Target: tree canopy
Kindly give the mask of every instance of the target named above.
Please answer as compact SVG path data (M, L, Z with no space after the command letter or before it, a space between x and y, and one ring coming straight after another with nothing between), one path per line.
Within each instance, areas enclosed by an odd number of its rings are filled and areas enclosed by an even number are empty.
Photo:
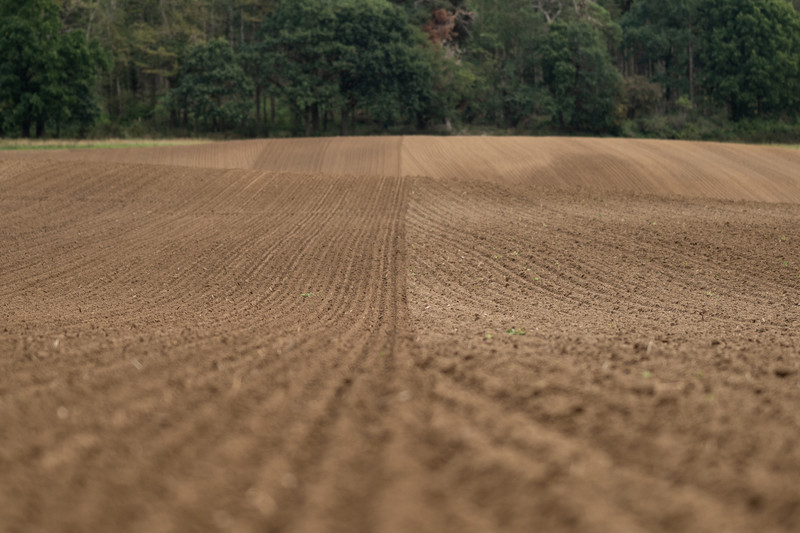
M63 125L75 123L83 134L99 114L95 85L98 72L105 62L97 41L87 42L84 34L77 32L64 32L57 5L50 0L31 0L21 3L14 0L0 0L0 110L2 117L1 132L17 131L23 137L30 136L32 126L37 137L44 135L48 125L53 125L58 132Z
M573 23L555 21L552 25L544 47L543 62L544 79L552 95L554 115L563 129L601 133L616 130L617 104L620 92L621 76L613 67L599 32L586 19Z
M172 108L182 115L182 121L186 126L191 122L194 132L199 130L217 132L233 127L247 119L250 109L250 94L253 88L252 82L246 75L235 54L225 39L217 39L207 44L201 44L189 49L181 65L178 86L169 93L169 103Z
M0 135L117 135L214 133L240 135L326 135L362 133L436 131L614 134L698 138L729 138L740 134L775 140L800 138L800 0L359 0L27 0L0 0Z
M431 72L420 46L421 35L408 21L404 11L384 0L344 0L337 2L322 0L299 0L295 2L282 2L263 25L261 55L268 83L276 88L289 104L297 118L303 120L305 135L315 134L320 131L320 114L337 109L341 112L342 133L346 133L349 118L358 106L364 112L384 124L414 121L424 109L431 89Z
M711 99L726 106L733 120L783 112L797 114L800 101L800 17L791 5L781 0L703 0L700 4L700 22L703 39L701 58L703 66L703 87Z

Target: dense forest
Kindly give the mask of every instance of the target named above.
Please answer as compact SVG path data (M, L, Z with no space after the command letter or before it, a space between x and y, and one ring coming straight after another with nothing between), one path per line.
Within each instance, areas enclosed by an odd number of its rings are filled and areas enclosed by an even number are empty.
M579 134L788 142L800 140L800 0L364 0L0 0L0 137L72 137L197 135L240 136L333 135L422 132L457 133Z

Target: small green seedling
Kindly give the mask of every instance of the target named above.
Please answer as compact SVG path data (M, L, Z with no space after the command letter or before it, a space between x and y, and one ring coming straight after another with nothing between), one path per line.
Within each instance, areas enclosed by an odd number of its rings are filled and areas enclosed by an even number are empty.
M510 335L525 335L527 330L520 328L513 327L506 331Z
M493 338L493 334L491 333L487 333L485 337L487 341L488 340L491 340Z
M312 292L309 292L301 294L301 297L306 298L312 297L315 294Z
M645 379L650 379L652 376L651 372L647 371L645 371L642 373L642 377Z

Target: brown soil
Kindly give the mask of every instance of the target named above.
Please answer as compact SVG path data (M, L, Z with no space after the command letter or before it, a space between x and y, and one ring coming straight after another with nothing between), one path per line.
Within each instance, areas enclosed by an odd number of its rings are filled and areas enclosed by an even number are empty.
M5 153L3 157L168 165L223 169L233 168L283 172L395 176L427 176L439 179L480 180L511 187L536 185L564 190L586 190L718 199L800 203L800 152L784 148L745 145L651 140L506 137L419 137L389 137L255 140L180 147L46 151Z
M798 531L800 520L800 151L732 145L591 139L394 138L225 142L201 147L1 154L0 166L0 531L202 531L283 532L690 531Z

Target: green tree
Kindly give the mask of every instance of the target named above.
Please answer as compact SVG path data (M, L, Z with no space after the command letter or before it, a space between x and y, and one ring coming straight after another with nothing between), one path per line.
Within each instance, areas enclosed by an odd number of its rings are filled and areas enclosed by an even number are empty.
M465 55L473 65L477 73L480 90L467 105L468 112L472 115L471 119L483 120L487 119L505 127L514 128L531 116L537 114L547 114L551 103L546 90L541 89L541 76L542 48L548 32L548 26L531 5L530 0L509 0L503 3L481 2L472 45Z
M320 133L320 119L337 108L341 113L342 134L348 133L348 122L354 124L357 110L385 125L424 120L419 117L427 107L431 96L431 67L420 47L425 43L420 33L409 24L403 11L385 0L294 0L282 2L264 24L262 54L264 64L261 70L269 78L265 84L276 87L302 124L306 135Z
M783 113L798 114L800 102L800 15L784 0L702 0L699 17L703 33L701 57L703 68L703 88L711 99L727 107L731 119L737 121L744 118Z
M420 116L418 123L420 129L428 126L441 124L445 129L452 128L452 121L458 119L460 115L465 115L469 121L473 120L475 114L483 111L475 109L484 107L479 105L468 110L472 103L476 103L480 96L479 90L486 86L481 82L472 64L450 55L448 47L426 46L423 51L427 57L427 62L430 66L432 77L432 89L427 107Z
M65 123L78 122L83 134L99 114L95 97L95 89L97 74L103 63L103 55L97 45L88 43L83 32L64 32L58 14L58 6L51 0L31 0L21 3L11 0L1 0L0 5L0 107L3 131L16 130L24 137L29 136L34 125L37 138L43 136L48 122L59 128Z
M95 39L87 43L83 33L75 31L64 34L61 42L57 59L58 63L53 76L54 85L58 88L60 106L55 109L51 118L55 122L58 137L63 126L72 124L78 126L77 135L84 138L101 113L97 88L100 71L109 68L110 59Z
M690 100L694 103L695 91L696 58L698 35L698 8L699 0L675 0L667 2L660 0L637 0L622 19L624 34L624 45L640 68L631 69L636 73L645 75L665 87L665 96L667 100L675 100L682 95L689 95Z
M334 35L335 45L340 51L336 65L339 82L339 93L342 98L342 133L347 134L345 115L360 106L384 126L419 121L431 98L432 80L431 67L421 49L426 44L421 33L410 25L404 12L385 0L343 0L335 11L337 23Z
M550 25L550 29L543 52L544 80L552 95L554 115L560 127L576 131L600 133L613 132L617 129L621 76L613 66L601 34L594 25L585 20L565 21L558 20Z
M187 53L181 68L178 87L170 91L169 104L180 113L185 124L192 123L195 131L201 130L218 132L238 127L247 119L251 106L252 82L246 75L229 44L223 39L218 39L209 43L196 46Z
M319 130L320 114L323 109L334 108L339 85L337 66L342 49L334 39L337 21L332 2L324 0L282 1L276 10L265 21L262 31L262 56L264 64L261 70L268 77L264 84L275 86L288 104L307 137Z

